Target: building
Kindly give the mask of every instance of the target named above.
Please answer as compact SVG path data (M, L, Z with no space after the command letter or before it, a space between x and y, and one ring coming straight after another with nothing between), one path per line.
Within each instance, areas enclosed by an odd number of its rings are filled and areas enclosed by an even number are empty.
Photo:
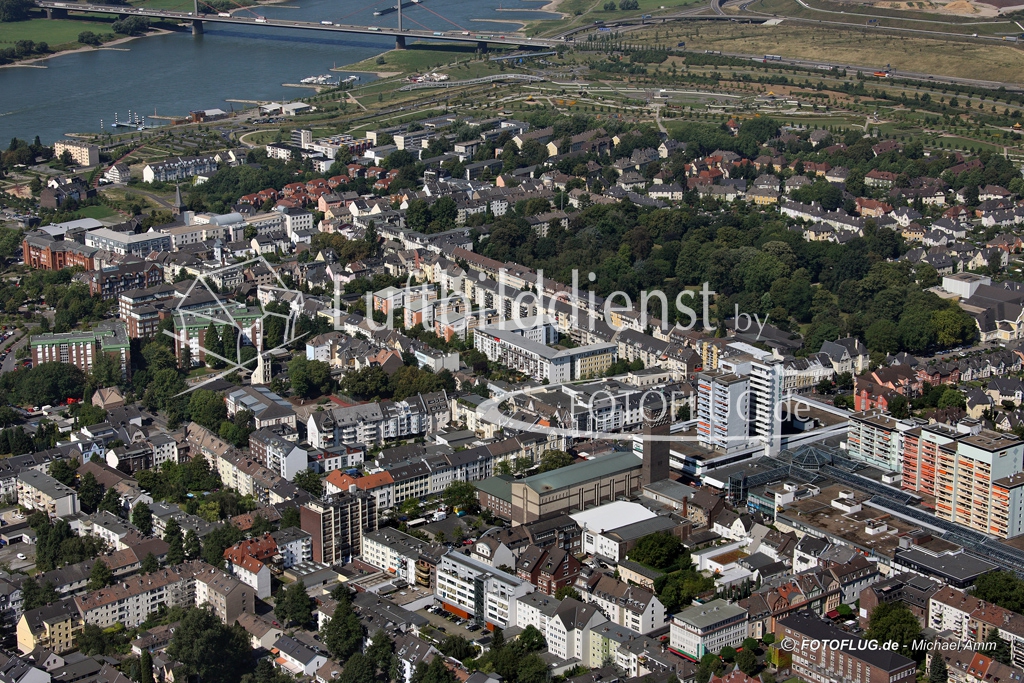
M291 441L276 433L270 428L264 427L250 434L249 440L250 452L255 459L270 470L290 481L301 471L307 469L308 463L308 456L307 451Z
M840 629L811 612L801 612L777 621L775 629L776 642L782 642L787 639L791 644L792 672L805 680L815 683L828 683L839 680L861 683L912 683L916 678L916 662L894 651L869 648L863 638ZM830 647L813 647L822 641L830 641Z
M851 459L891 472L900 472L902 463L903 432L912 428L914 424L908 421L898 421L880 409L873 409L856 413L850 416L847 437L847 453Z
M533 591L534 587L530 583L455 551L450 551L441 558L436 571L435 595L445 610L490 628L498 627L505 628L516 623L517 598Z
M85 246L108 251L121 255L132 255L143 259L149 256L152 252L171 251L172 247L172 240L170 235L151 230L145 233L117 232L108 228L100 228L85 233Z
M117 298L124 292L157 286L163 282L163 269L160 264L149 261L138 261L130 263L124 263L88 273L86 277L89 287L91 296L99 296L105 300Z
M311 677L326 663L328 658L324 655L304 645L297 640L289 636L281 636L273 645L277 655L274 661L280 667L295 676Z
M17 499L20 506L30 510L44 512L52 518L69 517L75 515L81 511L76 491L43 472L33 469L24 469L17 475Z
M749 403L750 393L749 378L721 370L698 372L697 421L698 442L706 448L730 451L742 449L748 445L749 425Z
M94 256L98 249L94 247L89 247L69 239L58 238L43 231L33 231L25 234L22 245L23 249L23 262L31 268L55 271L77 266L89 271L94 269Z
M30 610L21 615L17 625L17 638L18 650L23 654L28 654L37 649L48 650L60 655L75 649L77 637L84 625L72 599L66 598L49 605Z
M516 575L534 585L538 591L552 596L561 588L573 585L583 568L579 560L569 552L560 548L546 549L531 545L520 553L515 562Z
M262 347L263 321L263 312L259 307L240 304L231 305L221 304L214 307L192 310L185 312L175 311L174 319L175 333L175 355L183 365L187 357L193 367L206 361L205 335L210 325L214 324L222 340L228 325L234 329L237 345L250 345L258 348ZM224 357L234 362L237 358L229 352Z
M220 570L202 562L192 562L190 568L193 574L194 605L199 606L206 606L226 624L233 624L244 613L254 614L254 589Z
M664 607L654 593L638 586L632 586L616 578L602 574L596 574L597 580L593 581L594 574L590 577L581 576L577 583L584 601L595 604L612 623L627 628L636 633L648 633L665 626L666 616Z
M129 628L136 627L161 605L173 606L177 605L186 606L194 604L191 576L179 574L175 569L165 568L153 573L125 578L112 586L75 596L75 604L85 623L107 628L119 623Z
M271 533L271 535L277 545L282 568L288 569L297 564L312 562L312 535L296 527L288 527Z
M47 362L58 362L74 365L86 373L91 373L95 363L101 353L106 354L118 364L123 378L129 377L131 367L130 352L130 342L124 322L117 320L110 320L103 323L93 330L33 335L29 342L34 366Z
M159 182L171 182L189 179L198 175L207 175L217 172L216 156L179 157L161 162L147 164L143 169L143 181L148 183Z
M474 333L474 348L482 352L489 360L497 362L524 373L539 381L547 380L551 384L601 376L617 358L617 344L608 342L557 350L510 329L491 328L477 329Z
M421 554L429 547L427 543L395 529L388 528L370 532L364 534L361 558L363 561L411 584L417 582L417 564Z
M314 500L300 507L301 529L311 535L313 561L331 565L346 562L362 553L362 541L364 533L378 530L376 499L369 493L357 491L342 493L327 497L323 500Z
M695 660L699 660L705 653L717 653L725 646L738 647L747 636L747 610L721 599L716 599L704 604L691 606L675 614L670 627L670 645L672 649Z
M81 166L95 166L99 164L99 147L94 145L78 141L68 140L59 140L54 143L54 156L59 160L65 151L69 153L75 164Z
M574 510L581 510L615 500L620 497L631 497L642 489L642 460L630 452L607 455L559 469L534 475L511 482L511 517L514 525L523 524L562 515Z
M902 487L935 495L935 514L939 518L1004 538L1012 538L1024 533L1024 441L1011 434L982 429L976 433L957 431L941 425L930 425L907 430L902 449Z
M248 538L223 551L229 573L245 584L254 589L256 597L263 599L269 597L271 593L271 573L270 564L274 562L278 555L278 549L275 541L269 533L259 538Z

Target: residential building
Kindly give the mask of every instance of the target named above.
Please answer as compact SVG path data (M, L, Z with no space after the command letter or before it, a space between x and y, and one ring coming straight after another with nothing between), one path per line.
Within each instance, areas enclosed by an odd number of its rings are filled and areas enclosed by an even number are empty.
M482 563L456 551L450 551L443 556L437 567L435 594L445 610L467 619L471 618L482 626L505 628L516 623L517 598L533 591L533 586L528 582Z
M551 383L565 382L601 376L617 359L618 347L615 343L598 343L561 350L557 350L510 330L489 327L485 329L478 328L474 333L474 348L482 352L489 360L497 362L524 373L539 381L546 380Z
M108 354L120 368L123 379L129 377L131 368L130 351L130 342L124 322L117 320L110 320L103 323L93 330L43 334L31 336L29 342L34 366L46 362L59 362L74 365L86 373L91 373L95 362L101 353Z
M208 175L216 172L217 164L215 156L182 157L178 157L161 162L147 164L143 169L143 181L147 183L160 182L170 182L189 179L199 175Z
M275 432L273 428L264 427L250 434L249 441L250 452L255 459L270 470L291 482L297 473L308 468L308 452L294 442Z
M777 621L775 632L776 642L783 642L786 638L791 644L792 672L805 680L815 683L829 683L836 680L855 681L859 683L910 683L916 679L916 662L894 651L867 647L861 637L842 630L820 617L808 612L801 612ZM813 646L822 641L828 641L836 643L828 648Z
M54 144L54 156L59 160L66 151L70 154L73 161L76 165L89 167L98 165L100 161L99 158L99 147L95 145L79 141L69 140L57 140Z
M582 575L576 582L584 601L595 604L612 623L628 628L637 633L648 633L664 626L666 619L665 609L659 599L649 590L636 586L632 586L611 576L597 574L588 579Z
M85 245L123 255L132 255L143 259L149 256L152 252L171 251L172 247L172 241L169 235L151 230L144 233L117 232L107 228L101 228L85 233Z
M719 598L706 603L692 606L682 610L674 615L670 629L670 647L682 654L697 661L706 653L717 653L724 647L738 647L747 636L747 610Z
M331 565L346 562L362 553L362 541L364 533L375 531L378 527L376 500L370 493L356 491L331 495L322 500L313 500L300 507L301 529L311 535L313 561Z
M427 543L395 529L387 528L363 534L361 560L411 584L416 583L417 573L417 564L421 554L429 547Z
M312 561L312 535L299 528L289 527L271 533L281 558L281 568L288 569L295 565Z
M73 600L69 598L65 598L49 605L29 610L20 616L16 629L18 650L23 654L29 654L37 649L53 651L57 656L76 649L76 639L84 625Z
M52 518L70 517L80 512L80 507L76 491L43 472L33 469L24 469L17 476L17 499L20 506L29 510L44 512Z
M748 444L750 413L749 401L750 397L750 381L748 377L721 370L698 372L697 421L698 442L706 448L723 450L728 452L745 448Z

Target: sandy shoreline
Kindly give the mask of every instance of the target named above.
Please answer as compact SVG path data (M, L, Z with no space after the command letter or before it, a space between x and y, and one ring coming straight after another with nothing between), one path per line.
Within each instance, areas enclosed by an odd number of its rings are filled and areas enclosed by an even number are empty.
M125 43L136 39L172 33L174 31L164 30L153 30L141 36L128 36L96 46L85 46L76 49L66 50L5 65L0 65L0 68L33 67L34 68L47 68L37 63L65 55L90 51L101 50Z

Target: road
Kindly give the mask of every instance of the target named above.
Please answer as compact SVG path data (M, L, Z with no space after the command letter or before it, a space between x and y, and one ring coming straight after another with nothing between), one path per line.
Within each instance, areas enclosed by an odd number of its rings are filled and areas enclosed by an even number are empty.
M19 333L23 335L9 347L8 355L0 366L0 373L5 373L14 370L18 363L16 356L16 352L27 344L29 338L27 334Z
M394 28L340 24L329 22L315 22L268 18L256 15L246 16L211 14L143 9L126 6L69 2L56 2L52 0L36 0L36 6L51 11L65 12L69 11L112 14L123 16L135 15L184 22L206 22L260 27L259 26L369 35L392 36L402 40L418 40L425 39L433 41L482 43L520 47L554 48L564 43L560 40L510 35L465 31L435 31L411 29L398 30Z

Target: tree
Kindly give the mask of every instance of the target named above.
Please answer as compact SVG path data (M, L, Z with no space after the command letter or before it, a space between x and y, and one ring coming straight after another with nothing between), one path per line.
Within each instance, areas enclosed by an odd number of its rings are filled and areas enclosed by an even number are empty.
M121 510L121 504L120 497L112 487L104 493L103 497L98 506L98 511L105 511L115 515L119 514Z
M76 460L64 459L54 461L50 464L49 471L50 476L67 486L72 486L74 483L78 464Z
M202 556L203 550L201 541L196 533L193 529L189 529L186 533L184 539L184 551L186 558L190 560L198 558Z
M140 571L145 574L152 573L158 571L160 567L157 557L151 552L149 552L142 561Z
M898 643L900 652L909 657L915 652L912 648L912 643L920 634L921 628L916 616L903 603L881 603L872 612L869 618L869 627L866 635L868 639L875 640L879 642L893 642Z
M323 496L323 475L310 469L304 469L296 473L293 479L293 483L299 488L304 490L314 496L319 497Z
M142 652L139 659L139 683L154 683L153 666L152 657L148 649L143 648Z
M516 640L516 644L523 650L527 652L535 652L546 648L547 644L541 632L534 625L528 625Z
M189 415L192 420L213 431L218 431L222 422L227 419L227 409L223 398L218 393L203 389L198 389L192 393L189 402Z
M539 471L542 473L571 465L575 459L569 453L559 450L546 450L541 454Z
M184 539L180 525L174 518L167 522L163 539L169 546L166 556L167 564L173 566L179 564L185 561Z
M296 355L288 364L288 375L293 392L298 396L306 398L315 398L330 392L332 383L329 364L323 361L309 360L303 355Z
M444 658L439 657L434 657L429 665L422 661L417 664L413 672L411 679L411 683L457 683L457 679L452 671L445 666Z
M905 419L910 417L910 404L904 395L896 394L889 399L888 404L889 411L893 418L898 419Z
M984 641L990 644L991 649L985 651L987 655L994 660L1007 665L1011 665L1012 658L1010 644L1000 636L998 629L994 628L989 631Z
M198 676L203 683L236 683L242 673L251 669L251 651L248 634L238 625L227 626L211 611L200 608L189 608L173 635L167 653L182 665L187 676Z
M555 598L559 600L563 600L567 598L572 598L578 600L582 599L579 591L569 584L556 589Z
M113 577L112 569L101 559L97 559L93 564L90 573L90 578L87 585L89 590L98 590L111 584Z
M275 603L274 612L284 625L295 623L304 627L312 621L313 601L307 593L304 583L300 580L287 585L279 592Z
M928 683L948 683L948 672L944 657L940 651L931 652L931 661L928 673Z
M143 502L139 502L132 511L131 518L132 524L138 528L143 534L147 536L152 534L153 529L152 512L148 505Z
M280 529L295 528L300 528L301 526L300 514L298 508L293 506L294 507L288 507L282 512L282 516L280 524Z
M444 655L462 661L475 655L475 650L468 640L458 635L450 635L440 643L438 647Z
M361 649L364 634L362 624L352 608L347 588L342 587L338 594L337 604L332 619L321 629L321 639L333 657L342 661ZM283 615L275 609L279 616Z
M722 673L724 666L720 658L716 655L712 653L707 653L700 660L696 674L696 679L697 683L706 683L710 680L711 676L718 676Z
M495 627L492 636L491 649L494 651L499 651L505 646L505 640L503 630L499 627Z
M676 564L682 551L682 543L669 533L655 533L641 538L629 553L629 559L656 569L668 569Z
M385 681L397 680L400 663L394 652L395 644L389 635L382 629L378 629L372 636L371 643L366 650L366 656L373 662Z
M360 652L356 652L348 658L341 676L338 679L339 683L368 683L375 680L376 676L376 670L375 665L372 659Z
M725 646L720 650L719 655L724 662L730 663L734 661L737 654L735 648L729 646Z
M446 504L454 508L465 510L477 506L477 488L468 482L456 481L448 485L444 490L442 494L442 498Z
M736 667L749 676L752 676L757 666L757 661L756 656L753 650L744 649L736 654L735 659Z
M103 488L100 485L92 472L88 472L79 480L78 491L78 497L84 511L91 514L96 511L97 507L101 502L104 496Z

